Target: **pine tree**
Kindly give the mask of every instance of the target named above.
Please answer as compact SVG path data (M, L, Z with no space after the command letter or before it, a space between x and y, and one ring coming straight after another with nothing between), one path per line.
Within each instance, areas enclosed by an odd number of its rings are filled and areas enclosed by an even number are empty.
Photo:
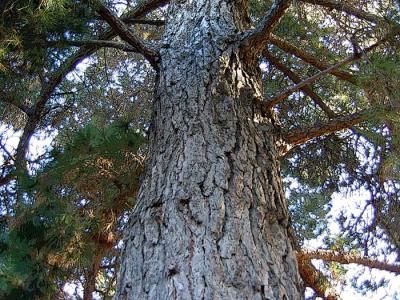
M16 149L9 149L2 137L2 231L0 277L0 296L29 299L61 297L65 282L82 282L85 299L92 299L95 290L105 299L115 292L116 299L213 298L301 299L306 286L312 288L317 296L333 299L338 297L333 285L344 271L342 265L354 263L399 274L398 256L400 241L398 233L399 203L398 129L399 125L399 7L396 1L333 0L271 1L152 0L129 2L123 8L115 1L27 1L6 1L0 5L2 16L0 27L0 106L4 128L23 131ZM335 217L341 229L341 236L333 236L327 227L332 197L336 192L367 191L369 195L359 213L346 212ZM29 148L34 135L43 132L58 133L51 148L41 157L31 160ZM306 241L325 235L324 248L315 251L305 248ZM379 261L382 256L398 255L394 264ZM310 262L321 258L325 263L323 273ZM83 60L84 70L73 76L69 75ZM373 248L380 240L386 246L378 252ZM114 287L115 273L119 267L118 284ZM368 282L363 285L371 290L376 283Z

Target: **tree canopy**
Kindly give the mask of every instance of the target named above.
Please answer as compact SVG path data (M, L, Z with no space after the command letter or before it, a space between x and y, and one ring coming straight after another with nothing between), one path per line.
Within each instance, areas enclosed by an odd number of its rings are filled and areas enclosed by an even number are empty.
M164 26L168 19L168 0L119 1L81 0L5 0L0 3L0 163L0 299L63 299L66 284L82 287L84 295L95 293L104 300L112 297L118 268L121 236L130 209L134 206L142 172L145 167L158 54ZM400 275L400 167L399 163L400 143L400 67L400 2L393 0L304 0L292 1L242 0L250 26L258 33L251 38L262 40L259 59L265 98L256 104L275 118L283 178L292 221L292 230L301 277L314 296L338 300L337 284L343 282L347 264L351 263ZM386 285L386 281L360 280L356 276L351 283L362 294ZM342 195L343 211L331 211L333 200L338 194ZM353 204L351 194L361 192L360 208ZM319 240L319 249L310 249L310 241ZM334 233L331 228L332 219L339 229ZM400 297L395 291L387 297ZM45 145L41 151L35 150L39 145Z

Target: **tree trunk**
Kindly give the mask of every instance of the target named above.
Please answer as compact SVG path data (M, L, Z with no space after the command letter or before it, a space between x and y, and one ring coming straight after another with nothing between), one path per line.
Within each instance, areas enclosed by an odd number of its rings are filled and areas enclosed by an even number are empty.
M210 0L173 1L169 8L168 20L162 46L160 68L157 79L154 115L151 130L148 169L126 232L125 247L115 299L302 299L296 260L288 234L288 214L280 178L273 122L259 114L254 102L262 97L260 74L257 62L244 62L235 35L246 28L246 1Z
M86 270L84 287L83 294L83 300L93 300L93 293L95 292L96 286L96 281L97 275L101 261L102 257L104 256L104 252L100 249L93 257L90 267Z

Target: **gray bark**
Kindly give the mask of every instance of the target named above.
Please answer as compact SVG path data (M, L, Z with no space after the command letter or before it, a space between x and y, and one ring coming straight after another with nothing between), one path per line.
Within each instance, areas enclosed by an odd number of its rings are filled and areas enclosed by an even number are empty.
M167 25L160 54L161 59L157 82L150 142L148 169L125 235L125 245L115 299L302 299L296 260L288 234L289 220L280 177L273 121L260 115L253 101L262 98L260 75L257 63L244 62L234 37L246 26L245 2L222 0L173 1L169 8Z

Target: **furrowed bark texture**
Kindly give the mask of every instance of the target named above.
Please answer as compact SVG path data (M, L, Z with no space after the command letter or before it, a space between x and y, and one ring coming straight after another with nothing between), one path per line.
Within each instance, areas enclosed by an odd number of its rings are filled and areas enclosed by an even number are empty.
M275 142L273 122L261 117L253 106L254 98L262 99L257 63L243 63L234 35L245 29L245 1L188 0L171 2L162 48L150 141L150 155L147 172L125 235L125 247L115 299L302 299L296 260L288 234L289 221L281 183Z

